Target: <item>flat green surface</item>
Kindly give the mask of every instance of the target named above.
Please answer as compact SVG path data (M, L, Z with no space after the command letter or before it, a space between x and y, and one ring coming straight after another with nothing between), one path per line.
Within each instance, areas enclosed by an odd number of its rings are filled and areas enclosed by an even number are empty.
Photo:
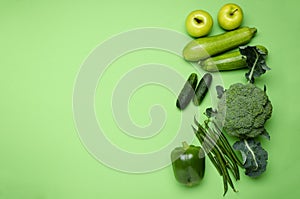
M0 87L1 97L0 110L1 114L0 131L0 199L54 199L106 198L110 199L123 198L141 198L145 199L162 198L223 198L222 180L208 160L204 181L196 188L187 188L179 185L174 179L171 166L145 174L135 174L120 172L105 166L91 156L80 141L73 117L72 98L75 81L81 65L93 49L113 35L132 29L147 27L155 27L171 29L185 34L184 21L187 14L194 9L203 9L211 13L215 22L211 35L222 32L216 22L217 11L227 1L209 0L154 0L150 1L132 0L115 1L101 0L72 1L68 0L0 0ZM274 114L267 124L267 128L271 135L271 142L263 141L263 145L269 153L269 162L266 173L254 180L242 174L241 180L235 184L239 192L235 194L231 189L225 198L241 198L245 199L256 198L298 198L300 194L299 183L299 167L300 161L298 140L300 136L298 99L299 95L298 82L299 37L300 27L299 3L295 0L284 1L264 0L235 0L244 10L245 16L244 25L257 27L258 33L250 44L264 44L270 51L267 63L273 69L258 80L257 85L267 85L269 95L274 107ZM159 135L148 139L138 139L124 135L113 121L108 98L120 78L129 70L141 64L154 62L173 66L183 77L187 77L194 69L176 56L160 51L146 50L131 53L122 57L110 66L99 83L95 99L99 99L103 94L103 104L96 100L95 111L99 120L105 120L103 127L106 136L117 146L125 150L144 153L158 150L171 140L179 126L180 114L174 107L174 95L157 85L149 85L137 90L129 102L128 108L133 121L140 125L147 125L151 120L148 114L149 108L156 103L162 104L167 114L166 123ZM244 75L245 71L222 73L222 78L226 86L236 82L245 82ZM201 109L211 105L207 99ZM183 82L174 82L179 88Z

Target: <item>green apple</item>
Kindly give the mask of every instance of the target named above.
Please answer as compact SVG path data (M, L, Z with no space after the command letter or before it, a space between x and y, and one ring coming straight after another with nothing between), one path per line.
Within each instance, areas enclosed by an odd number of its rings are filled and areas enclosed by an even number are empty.
M190 35L193 37L200 37L205 36L209 34L212 28L213 24L213 20L210 14L207 12L203 10L195 10L188 15L185 22L186 29L189 35Z
M228 3L221 7L221 8L218 13L218 22L221 27L226 30L232 30L238 28L241 24L243 20L243 12L240 6L237 5L233 3Z

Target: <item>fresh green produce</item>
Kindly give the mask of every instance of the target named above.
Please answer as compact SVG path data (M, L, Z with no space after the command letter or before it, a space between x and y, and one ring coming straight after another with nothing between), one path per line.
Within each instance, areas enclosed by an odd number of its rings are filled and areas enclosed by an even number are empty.
M255 140L256 137L263 136L269 139L271 139L264 126L267 120L271 117L272 111L272 105L266 93L266 86L263 90L257 87L253 84L255 79L271 69L266 64L265 60L267 53L266 51L254 46L240 46L239 50L241 54L246 57L247 66L249 70L245 75L249 83L245 84L237 83L232 85L226 90L220 86L216 86L217 93L219 100L216 110L210 108L206 110L206 115L212 118L215 120L214 124L228 134L236 137L240 139L233 146L234 149L241 151L244 163L243 165L246 175L253 177L260 176L266 169L268 157L268 153L262 148L259 141Z
M240 150L243 155L244 164L243 166L246 170L246 175L252 177L256 177L262 174L266 169L268 154L261 146L259 142L253 139L261 135L269 139L269 135L264 126L267 120L271 117L272 111L272 106L265 89L263 90L250 83L245 84L237 83L230 86L228 90L222 90L221 86L217 88L218 95L220 99L217 106L217 110L207 109L207 115L214 118L218 126L222 126L224 132L232 136L239 138L241 140L236 142L233 146L236 150Z
M228 185L236 192L233 182L232 175L236 181L240 179L239 166L245 170L245 174L251 177L255 177L259 176L266 171L267 166L268 154L263 148L257 137L261 136L270 139L270 136L265 127L266 121L270 119L273 107L266 92L266 86L262 89L254 85L254 80L270 69L267 65L265 59L268 54L268 50L263 46L245 46L255 35L258 29L247 27L240 27L244 17L243 10L237 5L232 3L228 3L221 8L218 13L218 22L221 28L230 31L217 35L195 39L189 42L184 48L182 53L183 57L186 61L193 61L198 63L202 69L210 72L232 70L243 68L248 68L248 72L244 75L248 81L246 84L238 83L233 84L226 90L221 86L216 86L217 94L219 99L216 109L210 108L206 109L206 115L208 118L202 126L196 119L194 121L197 127L192 126L195 134L200 143L201 148L199 148L198 157L203 157L208 156L211 162L223 179L224 191L224 196L228 190ZM212 79L212 75L208 73L203 76L195 90L194 82L195 77L190 77L179 96L176 104L179 109L185 108L193 96L193 101L196 106L200 105L210 86ZM196 11L190 14L186 20L186 27L189 34L194 37L199 37L207 35L211 30L213 24L210 14ZM198 182L199 177L192 178L191 172L197 173L188 166L180 167L180 172L174 172L178 167L174 164L173 151L172 156L174 174L177 180L184 184L192 185ZM232 147L223 133L227 134L238 139ZM240 151L242 156L243 161L242 163L236 155L234 149ZM186 144L185 150L181 149L180 155L190 147ZM182 158L178 158L175 160L188 159L184 155ZM229 51L238 47L238 51L229 52ZM200 31L200 27L207 31Z
M193 100L194 104L198 107L206 95L211 84L212 79L212 75L210 73L206 73L202 78L199 83L196 89L195 94Z
M242 164L233 151L229 143L226 138L218 127L214 122L212 127L209 126L210 121L206 121L204 128L201 124L199 124L195 118L195 122L198 128L193 128L195 134L201 144L202 148L209 158L217 170L219 174L223 177L224 192L223 196L227 193L228 187L228 183L232 189L236 192L236 190L229 174L229 170L231 172L236 180L239 180L240 178L238 166L242 166Z
M240 46L239 49L240 53L244 56L246 56L246 58L247 66L249 70L245 75L247 79L250 83L254 83L254 79L260 76L270 69L267 65L265 60L267 55L267 51L261 49L254 46Z
M232 51L234 52L229 52L205 59L206 60L199 61L199 64L201 67L203 69L210 72L221 71L234 70L243 68L247 67L247 61L246 63L247 56L243 55L242 55L240 51ZM267 55L268 53L267 49L264 46L258 45L255 47Z
M221 27L226 30L232 30L238 28L241 24L243 20L243 12L241 8L241 7L236 4L232 3L228 3L221 7L221 8L218 13L218 22L220 26Z
M196 10L192 12L187 16L185 24L188 34L192 36L193 37L200 37L205 36L209 34L213 26L213 20L210 14L207 12L203 10Z
M189 145L185 142L182 142L183 146L175 148L171 153L172 166L174 174L175 177L178 182L188 186L192 186L197 184L201 181L204 176L205 170L205 157L203 154L201 157L201 153L204 154L200 146Z
M206 60L199 61L199 64L201 67L203 69L210 72L222 71L239 69L241 68L245 68L246 66L246 59L245 57L241 55L239 51L235 51L233 52L229 52L205 59Z
M221 34L213 36L200 38L193 40L186 45L183 50L183 56L185 60L190 61L197 61L202 60L215 55L226 52L227 51L235 48L241 45L246 44L252 39L257 31L257 29L255 28L244 27L238 29Z
M197 74L193 73L188 77L188 79L184 85L184 86L181 91L177 99L176 104L177 108L181 110L185 109L194 96L195 92L195 90L197 83L198 79Z
M260 142L257 141L251 138L251 139L237 141L233 146L234 149L237 150L241 151L244 161L245 174L251 177L256 177L260 175L264 172L266 171L267 162L268 158L268 154L261 146Z
M220 99L218 103L217 109L217 113L215 114L216 120L222 122L224 130L229 134L236 137L241 138L252 138L257 136L265 132L264 126L266 121L271 117L272 110L272 106L266 92L252 84L248 83L248 84L235 83L228 88L224 93Z

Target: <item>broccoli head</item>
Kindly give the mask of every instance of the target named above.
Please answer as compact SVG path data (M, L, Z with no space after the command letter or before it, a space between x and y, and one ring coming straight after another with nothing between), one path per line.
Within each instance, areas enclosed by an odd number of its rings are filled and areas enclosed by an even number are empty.
M272 110L272 106L270 101L265 91L261 89L250 83L246 84L237 83L232 85L231 85L229 89L225 90L223 94L220 97L217 108L217 111L215 115L217 121L222 125L224 130L230 135L235 136L241 138L252 138L266 132L264 127L265 123L271 116Z

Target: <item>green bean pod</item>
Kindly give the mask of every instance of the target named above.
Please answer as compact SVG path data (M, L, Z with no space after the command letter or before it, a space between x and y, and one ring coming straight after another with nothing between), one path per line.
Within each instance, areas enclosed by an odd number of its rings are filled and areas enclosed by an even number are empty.
M220 139L219 138L218 133L214 129L209 127L207 123L206 122L205 127L202 127L202 125L198 123L199 122L195 119L194 119L198 129L193 128L194 132L206 154L210 154L208 156L211 161L214 165L221 176L222 176L223 180L224 191L223 196L227 193L228 188L228 184L235 192L237 191L235 188L230 176L228 170L230 170L234 176L236 180L239 180L240 176L239 175L238 165L237 165L236 161L231 153L231 150L229 150L224 142L224 140ZM225 136L224 139L226 139Z

